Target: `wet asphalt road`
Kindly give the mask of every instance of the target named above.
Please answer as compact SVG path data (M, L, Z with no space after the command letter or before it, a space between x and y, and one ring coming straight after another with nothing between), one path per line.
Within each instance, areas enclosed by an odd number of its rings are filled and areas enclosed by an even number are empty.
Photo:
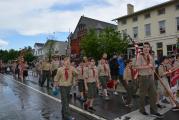
M50 98L36 92L31 89L28 88L19 84L8 78L3 76L4 75L0 75L0 99L1 97L0 104L0 120L62 120L61 115L61 104L58 102ZM89 120L94 119L87 116L86 116L75 111L75 113L73 110L72 114L78 119L76 120Z
M14 81L11 75L0 75L0 99L1 97L0 104L0 120L61 120L61 103L49 97L39 93L33 90ZM139 102L138 98L135 98L133 102L134 106L132 109L126 108L122 102L121 98L121 94L118 96L111 95L111 99L110 101L106 101L99 97L96 99L94 105L97 111L94 113L98 116L102 116L104 118L108 120L114 120L115 118L119 119L122 116L128 113L136 110L139 106ZM26 82L23 83L27 85L49 95L51 95L51 90L48 90L44 87L42 88L38 86L38 82L37 78L30 76ZM90 115L83 113L77 111L79 110L72 110L73 117L74 116L75 116L77 120L97 120L93 117L90 117ZM162 120L178 120L179 118L179 112L172 112L170 111L165 114L165 118ZM71 105L72 104L82 109L82 103L78 100L72 97L71 101ZM52 96L55 97L59 99L60 99L60 96ZM146 120L150 120L147 117Z

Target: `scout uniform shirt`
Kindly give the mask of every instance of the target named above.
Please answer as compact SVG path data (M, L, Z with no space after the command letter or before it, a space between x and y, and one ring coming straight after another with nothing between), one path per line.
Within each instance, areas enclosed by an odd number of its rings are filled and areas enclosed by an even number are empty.
M42 70L46 71L50 71L52 67L52 65L48 62L43 62L42 65Z
M173 65L174 66L174 70L175 69L179 69L179 60L176 60ZM179 70L177 70L177 71L178 71Z
M86 79L86 82L89 83L98 82L98 71L96 67L96 66L89 68L87 72L88 72L88 79Z
M39 62L38 61L35 65L35 67L37 71L41 71L42 67L42 64Z
M84 80L88 79L88 75L89 67L88 65L84 65L83 69L84 67L84 73L83 78Z
M57 74L56 75L54 79L54 81L58 82L59 84L59 86L71 86L73 83L73 77L78 74L75 68L71 66L67 68L63 66L63 67L58 68Z
M159 70L158 70L160 77L168 77L164 74L167 72L167 66L162 64L159 66Z
M84 67L82 66L78 66L77 68L78 74L77 79L79 80L83 80L84 78Z
M98 66L98 70L99 76L110 76L109 73L110 73L110 69L108 64L107 63L101 64L101 61Z
M154 74L152 68L149 68L145 69L138 69L139 75L145 76L146 75L153 75ZM138 59L137 57L136 65L139 66L146 66L147 65L147 61L145 59L143 55L139 55ZM153 63L153 57L152 59L151 55L149 55L150 63L148 63L153 65L154 61Z
M52 71L57 70L59 67L60 63L57 59L57 61L52 61Z
M124 77L123 75L124 78L123 79L127 81L132 80L133 80L131 68L127 67L126 67L124 71Z

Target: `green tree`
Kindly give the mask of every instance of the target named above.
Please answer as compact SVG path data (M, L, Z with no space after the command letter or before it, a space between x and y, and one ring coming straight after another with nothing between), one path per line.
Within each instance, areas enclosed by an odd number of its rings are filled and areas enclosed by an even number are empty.
M107 28L98 33L94 30L90 30L84 37L80 43L81 48L83 52L83 54L89 57L94 57L95 59L99 59L104 52L106 52L110 58L114 53L126 53L126 51L128 47L129 41L127 37L123 37L120 32L115 30L116 29L111 28Z
M8 50L0 50L0 59L4 61L5 62L11 61L17 59L19 54L19 51L12 49Z
M24 60L28 62L28 63L33 61L37 58L33 55L33 50L29 45L28 47L24 47L23 51L24 53Z
M99 39L98 39L96 31L93 29L91 29L85 36L80 43L80 46L82 50L82 54L88 56L92 57L96 59L98 58L99 54L99 52L97 48L98 48L99 44Z
M54 53L54 47L55 41L53 40L48 40L45 45L45 46L47 49L47 56L49 60L50 62L52 58L52 54Z

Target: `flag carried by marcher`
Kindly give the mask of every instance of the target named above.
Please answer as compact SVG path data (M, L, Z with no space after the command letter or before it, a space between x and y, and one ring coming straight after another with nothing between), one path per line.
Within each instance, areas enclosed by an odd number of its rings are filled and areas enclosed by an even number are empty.
M174 73L174 74L171 78L171 85L174 86L176 85L178 80L179 80L179 69L177 69Z

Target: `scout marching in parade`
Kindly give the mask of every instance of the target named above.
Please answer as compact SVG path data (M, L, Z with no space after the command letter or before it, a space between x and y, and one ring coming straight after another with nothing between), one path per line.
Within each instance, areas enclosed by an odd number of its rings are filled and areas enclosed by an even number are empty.
M120 82L126 91L126 95L121 96L125 106L130 108L133 107L132 103L133 97L139 89L140 106L139 111L140 113L147 116L148 115L154 116L158 118L163 118L162 114L158 113L158 108L165 108L164 104L160 103L171 104L172 106L172 110L175 111L179 110L179 105L176 98L177 91L179 90L178 82L179 78L179 55L175 55L176 59L172 56L168 57L164 56L159 60L159 64L155 64L153 53L151 53L151 45L147 42L143 44L143 49L141 52L138 48L137 44L134 45L136 49L136 55L135 60L131 59L125 60L122 54L114 54L112 58L109 61L106 53L101 55L101 59L98 61L90 57L88 58L84 56L78 63L72 63L73 60L65 56L63 60L59 60L57 56L53 56L52 61L47 58L44 59L35 63L35 70L34 68L35 75L38 79L39 86L44 87L45 85L48 89L59 88L54 90L59 90L61 96L62 106L62 116L64 120L76 120L71 114L69 106L70 97L73 92L72 86L77 86L79 94L78 93L77 97L83 104L84 110L96 112L95 105L93 104L97 95L102 96L106 102L112 98L110 98L111 88L114 95L118 95L117 87ZM17 78L23 82L25 81L28 74L28 64L24 60L22 55L18 60L13 62L11 67L13 74L14 78ZM146 103L145 102L146 95L149 97L150 113L148 113L145 107ZM8 71L6 65L0 60L0 72Z

